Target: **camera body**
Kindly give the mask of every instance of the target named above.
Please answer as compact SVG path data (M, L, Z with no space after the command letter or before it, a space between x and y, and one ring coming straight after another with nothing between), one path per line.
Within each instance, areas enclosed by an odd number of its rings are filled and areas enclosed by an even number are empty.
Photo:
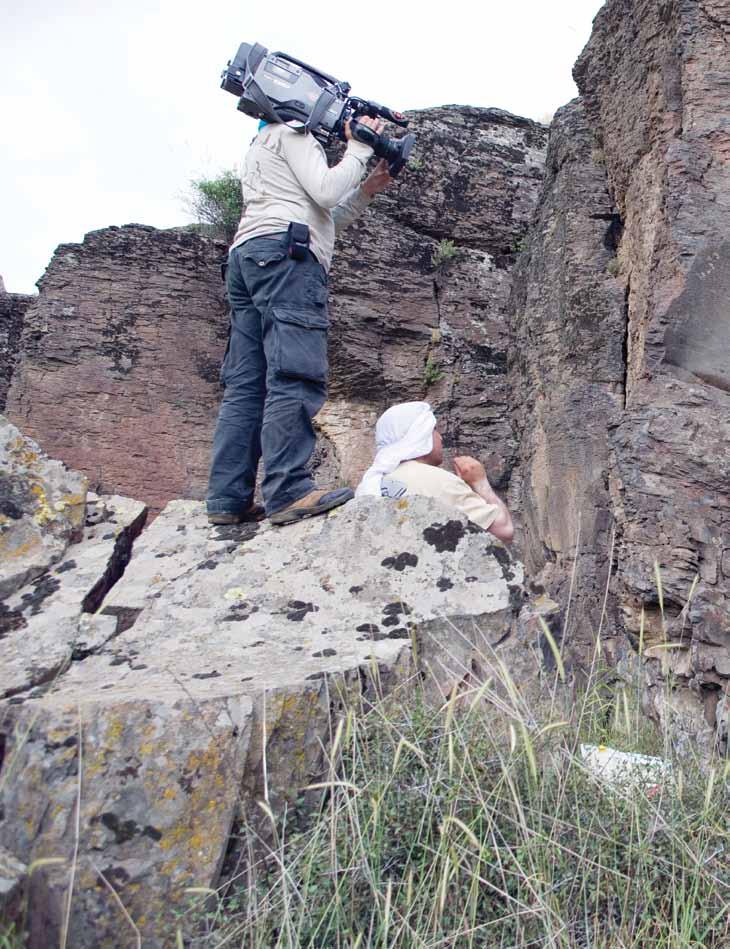
M415 142L415 135L409 133L396 141L357 122L361 116L381 117L403 128L409 124L403 115L371 101L350 96L350 85L282 52L270 52L261 45L243 43L222 74L221 88L239 97L238 109L253 118L290 124L304 133L311 133L326 146L336 138L346 141L345 126L350 120L353 137L371 146L377 156L387 160L391 176L397 175L406 164Z

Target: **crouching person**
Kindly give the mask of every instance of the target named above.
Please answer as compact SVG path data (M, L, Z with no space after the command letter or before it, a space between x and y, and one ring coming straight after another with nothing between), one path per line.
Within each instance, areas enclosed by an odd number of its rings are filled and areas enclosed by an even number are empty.
M506 506L492 489L482 464L474 458L463 456L454 459L454 474L443 469L443 446L436 419L429 404L424 402L409 402L393 406L381 415L376 426L376 455L372 465L365 474L357 489L357 496L369 495L398 498L408 495L423 495L437 499L463 513L472 521L507 544L513 539L514 529L511 516Z
M227 287L232 312L229 344L221 374L225 389L214 437L207 503L208 519L212 524L229 524L263 517L264 510L253 504L257 467L263 455L264 476L261 488L266 512L273 524L284 525L331 509L353 498L350 488L318 489L307 468L316 443L312 420L325 401L327 380L327 281L336 232L349 225L392 180L383 160L360 185L372 148L353 139L348 126L348 143L341 161L329 169L323 148L314 137L280 123L262 123L245 159L241 180L244 212L228 258ZM379 132L384 123L364 116L359 122Z

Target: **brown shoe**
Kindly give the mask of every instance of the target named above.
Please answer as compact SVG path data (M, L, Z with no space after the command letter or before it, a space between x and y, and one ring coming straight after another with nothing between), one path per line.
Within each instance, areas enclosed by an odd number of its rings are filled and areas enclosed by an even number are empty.
M314 490L288 506L270 515L270 523L281 526L324 513L351 500L354 496L354 492L349 488L340 488L331 490Z
M252 506L242 513L231 513L227 512L211 513L208 514L208 520L209 524L219 526L255 522L263 520L266 516L264 507L254 503Z

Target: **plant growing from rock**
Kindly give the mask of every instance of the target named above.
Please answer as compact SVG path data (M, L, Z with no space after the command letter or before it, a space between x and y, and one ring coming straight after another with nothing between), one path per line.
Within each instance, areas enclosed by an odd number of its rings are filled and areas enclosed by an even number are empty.
M242 213L242 198L240 180L233 170L225 170L217 177L208 179L204 178L190 181L190 193L184 199L187 209L199 224L205 225L212 236L230 243L235 235Z
M453 240L446 239L442 239L435 247L432 254L431 261L434 269L438 269L447 261L455 257L457 253L457 248Z
M439 363L435 361L431 355L428 355L424 369L424 385L427 388L444 378L444 373L441 368Z

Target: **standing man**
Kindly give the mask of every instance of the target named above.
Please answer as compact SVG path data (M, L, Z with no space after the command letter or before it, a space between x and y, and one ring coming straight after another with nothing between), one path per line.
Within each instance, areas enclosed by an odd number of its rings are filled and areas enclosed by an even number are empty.
M264 464L263 495L266 514L274 524L283 525L327 511L353 498L350 488L317 489L307 468L316 442L312 420L325 401L327 381L327 282L336 234L353 222L375 196L392 181L386 161L381 161L360 185L372 148L355 140L347 123L347 146L342 160L330 169L322 145L310 134L303 134L287 124L263 123L247 154L241 177L244 212L228 258L227 287L232 312L230 338L221 374L225 389L214 437L207 506L209 523L230 524L263 517L264 511L253 504L257 467L262 455ZM384 123L365 116L357 121L380 133Z

